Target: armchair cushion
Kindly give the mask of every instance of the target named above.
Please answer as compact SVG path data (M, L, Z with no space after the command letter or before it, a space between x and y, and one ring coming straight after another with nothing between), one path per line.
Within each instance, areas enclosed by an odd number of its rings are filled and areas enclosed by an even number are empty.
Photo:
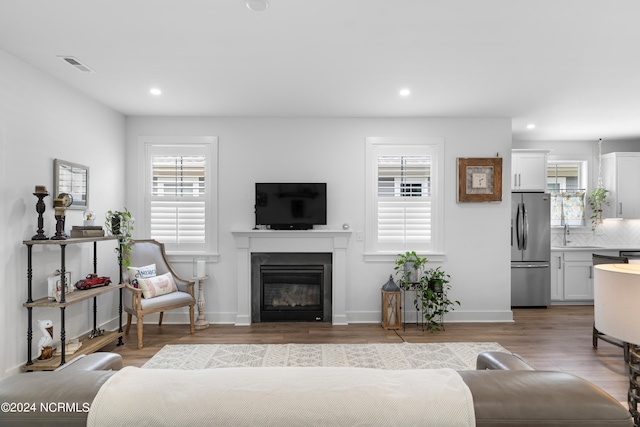
M148 278L138 278L138 285L141 290L144 298L149 299L163 295L175 292L178 290L171 273L164 273L166 274Z
M178 291L163 295L153 298L147 299L143 298L140 300L141 308L144 311L158 309L169 306L178 305L187 305L193 302L193 297L189 293L183 292Z
M156 263L141 267L128 267L129 282L135 287L138 287L138 279L143 278L148 278L156 276Z

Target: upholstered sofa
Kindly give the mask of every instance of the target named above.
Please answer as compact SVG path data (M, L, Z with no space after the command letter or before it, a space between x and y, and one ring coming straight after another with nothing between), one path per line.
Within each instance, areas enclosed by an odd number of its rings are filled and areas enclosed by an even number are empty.
M176 425L175 421L159 421L157 412L150 411L146 393L160 399L159 406L179 419L199 419L199 425L227 425L236 423L220 419L214 409L215 394L202 394L202 388L213 387L217 378L223 378L230 392L237 392L234 378L242 378L244 374L251 375L250 392L265 391L277 402L291 405L290 398L280 399L277 390L288 390L287 384L278 384L278 372L264 368L232 368L202 371L182 371L123 368L120 356L110 353L94 353L53 372L37 372L17 374L0 380L0 401L3 405L0 415L0 426L105 425ZM633 422L629 412L612 397L594 385L573 375L560 372L537 371L516 356L506 353L490 352L481 354L477 360L477 370L457 372L472 395L472 423L478 426L632 426ZM361 400L388 399L390 405L374 408L376 412L387 416L396 406L394 393L372 395L355 381L347 387L329 388L332 374L348 368L274 368L287 373L287 382L293 377L303 382L307 376L324 377L323 381L307 387L318 393L349 393ZM290 425L285 417L269 420L256 412L257 404L236 394L233 401L246 421L256 413L253 425ZM95 406L109 406L109 401L103 393L110 386L112 391L131 403L110 408L116 416L107 422L93 416ZM133 394L121 380L125 372L142 373L156 382L147 383L138 381L134 385L144 392ZM165 377L180 378L181 372L185 377L184 383L167 382L166 390L159 390L151 384L163 383ZM201 407L197 418L192 414L185 414L186 408ZM435 409L427 405L412 408L417 413ZM386 370L383 374L392 379L399 377L400 373ZM427 385L440 392L445 392L442 385L434 384ZM191 378L201 378L202 386L190 382ZM372 417L372 413L362 413L355 416ZM402 417L391 425L403 425ZM335 414L327 410L327 420ZM386 384L375 384L378 389Z

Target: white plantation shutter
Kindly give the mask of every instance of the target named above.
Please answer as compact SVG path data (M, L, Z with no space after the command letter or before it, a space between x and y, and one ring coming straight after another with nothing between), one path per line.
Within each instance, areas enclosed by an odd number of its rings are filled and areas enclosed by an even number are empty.
M398 249L423 248L431 242L431 174L431 156L377 156L377 165L378 188L377 195L377 232L378 248L383 249Z
M150 215L150 238L166 243L180 244L189 243L205 243L205 156L165 156L159 155L151 157L152 177L152 187Z
M402 143L403 139L383 138L367 138L367 207L367 250L371 253L397 253L405 251L420 251L424 253L437 249L435 235L438 230L437 190L440 189L436 173L439 148L437 140L430 144L424 140L412 139L407 143Z
M211 196L210 192L211 182L209 176L211 168L207 154L209 148L202 146L148 145L147 150L149 164L148 171L148 237L164 243L168 251L202 251L207 249L207 240L211 233L208 220Z

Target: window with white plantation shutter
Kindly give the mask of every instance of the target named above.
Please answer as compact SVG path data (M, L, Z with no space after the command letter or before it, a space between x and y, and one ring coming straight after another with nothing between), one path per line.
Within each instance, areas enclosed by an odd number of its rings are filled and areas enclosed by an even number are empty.
M438 198L437 173L438 141L417 139L367 138L367 228L366 241L367 253L396 253L406 251L415 251L428 252L437 249L437 236L441 227L438 223L439 217L435 208Z
M148 168L147 179L148 190L147 195L147 229L149 237L165 244L167 251L180 252L193 252L208 251L211 246L211 240L215 223L210 221L212 206L212 179L213 159L209 158L210 147L206 145L158 145L148 144L147 149Z

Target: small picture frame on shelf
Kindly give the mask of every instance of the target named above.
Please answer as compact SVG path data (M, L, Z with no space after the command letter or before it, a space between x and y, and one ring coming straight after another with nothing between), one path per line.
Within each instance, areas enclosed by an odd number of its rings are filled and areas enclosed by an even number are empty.
M61 296L62 284L62 280L60 271L56 270L52 275L48 276L48 299L52 301L60 302ZM66 284L65 294L68 294L74 291L74 287L72 281L72 271L65 271L65 286Z
M496 157L494 158L457 158L457 165L458 189L457 203L474 202L478 203L489 202L502 202L502 158Z

